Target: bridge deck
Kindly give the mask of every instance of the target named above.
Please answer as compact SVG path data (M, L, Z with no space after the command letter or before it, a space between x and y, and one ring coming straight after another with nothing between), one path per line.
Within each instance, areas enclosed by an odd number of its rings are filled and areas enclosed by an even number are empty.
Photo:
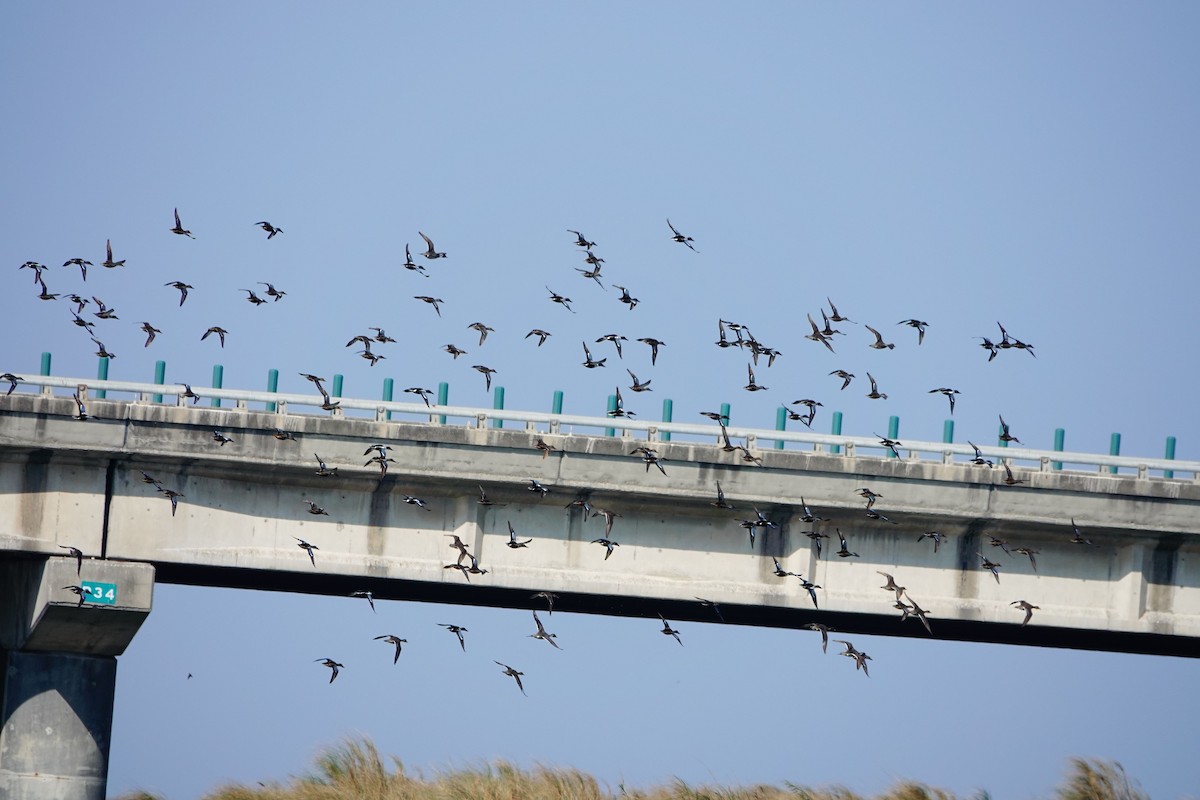
M728 622L790 627L818 620L839 629L926 636L918 621L901 622L877 570L892 574L929 614L936 637L1197 655L1200 632L1200 543L1195 534L1200 488L1191 462L1165 462L1189 480L1151 475L1165 465L1125 458L1133 474L1109 473L1103 456L1090 472L1046 469L1049 457L1074 462L1068 455L984 447L987 455L1031 461L1037 468L1013 467L1017 485L1006 485L1003 472L955 460L973 450L937 443L936 458L886 458L873 440L834 437L842 452L754 447L772 431L750 434L748 443L760 466L715 444L716 426L675 426L680 435L697 428L707 441L649 441L666 427L562 416L557 428L507 429L478 425L481 411L393 404L370 419L288 412L313 398L285 399L287 413L117 400L88 402L89 421L74 421L75 401L47 394L16 393L0 402L0 548L10 556L55 554L67 543L106 558L153 562L160 580L338 594L366 588L381 596L529 607L533 591L554 591L575 610L712 619L697 597L718 601ZM620 543L609 560L594 539L604 536L603 521L567 504L586 491L593 507L617 511L611 538ZM815 528L832 536L818 559L797 515L801 496L822 517ZM455 569L449 534L459 535L488 572L467 577ZM474 418L475 425L385 419L387 410ZM362 452L374 443L387 443L394 462L383 477ZM777 578L772 558L818 585L819 611L796 578ZM141 478L143 470L183 495L174 517L167 501ZM874 508L897 524L868 519L857 491L864 486L882 495ZM648 441L664 460L665 476L629 452ZM990 536L1038 550L1036 572L1027 557L990 546ZM564 426L625 426L626 436L581 435ZM739 519L755 519L755 508L777 527L759 527L753 548ZM1028 628L1010 603L1023 599L1040 606ZM980 567L979 552L1002 564L999 581ZM935 529L948 537L937 554L920 534ZM837 528L860 557L837 558ZM339 471L336 477L318 477L314 452ZM1071 517L1095 546L1072 543ZM509 522L529 548L507 548ZM718 480L734 510L714 508ZM545 498L527 488L532 477L551 489ZM295 539L317 544L314 565ZM328 516L308 514L309 498L328 511ZM424 499L428 510L401 501L406 494ZM539 438L556 448L546 456L533 447ZM477 504L481 484L497 505ZM276 440L274 428L286 428L296 440ZM223 446L212 439L217 428L233 440Z

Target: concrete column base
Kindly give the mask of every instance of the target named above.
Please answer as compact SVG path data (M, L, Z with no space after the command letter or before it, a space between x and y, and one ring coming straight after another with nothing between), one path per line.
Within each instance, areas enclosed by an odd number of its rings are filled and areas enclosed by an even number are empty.
M0 706L0 797L10 800L101 800L105 798L116 675L116 658L54 653L5 651L0 659L4 677Z

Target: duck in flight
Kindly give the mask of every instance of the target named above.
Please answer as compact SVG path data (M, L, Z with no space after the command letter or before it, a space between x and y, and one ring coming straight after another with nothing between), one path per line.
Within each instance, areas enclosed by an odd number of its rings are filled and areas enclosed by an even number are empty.
M668 217L667 221L668 225L672 232L672 241L683 244L694 252L698 252L695 248L692 243L694 240L692 237L681 234L672 224Z
M427 250L422 254L425 258L430 260L447 257L446 253L437 251L432 240L422 232L418 232L427 245Z
M179 213L177 207L174 211L174 215L175 225L170 231L175 234L180 235L184 235L190 238L196 239L189 230L186 230L182 227Z

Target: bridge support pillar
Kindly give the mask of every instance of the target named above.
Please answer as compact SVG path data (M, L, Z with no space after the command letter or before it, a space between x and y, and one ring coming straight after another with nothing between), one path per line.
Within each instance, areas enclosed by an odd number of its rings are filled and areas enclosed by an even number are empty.
M0 560L0 796L8 800L105 800L118 654L122 654L150 610L155 569L147 564L86 559L79 575L73 558L52 557L44 560ZM63 587L87 588L81 596Z

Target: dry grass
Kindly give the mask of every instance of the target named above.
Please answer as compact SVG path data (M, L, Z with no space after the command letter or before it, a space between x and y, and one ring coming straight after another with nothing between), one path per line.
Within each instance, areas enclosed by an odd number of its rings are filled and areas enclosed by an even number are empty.
M223 787L204 797L209 800L868 800L843 787L810 788L787 782L782 788L764 785L731 788L690 785L678 778L668 786L645 790L607 789L591 776L574 769L554 769L539 766L526 771L504 761L441 773L431 778L408 773L398 758L383 759L373 743L365 739L352 739L319 755L312 773L284 783L253 788L239 785ZM1055 791L1055 800L1149 800L1130 780L1119 763L1073 758L1065 783ZM955 794L907 780L898 784L872 800L959 800ZM143 792L133 792L113 800L168 800ZM972 800L988 800L987 793L979 793Z

